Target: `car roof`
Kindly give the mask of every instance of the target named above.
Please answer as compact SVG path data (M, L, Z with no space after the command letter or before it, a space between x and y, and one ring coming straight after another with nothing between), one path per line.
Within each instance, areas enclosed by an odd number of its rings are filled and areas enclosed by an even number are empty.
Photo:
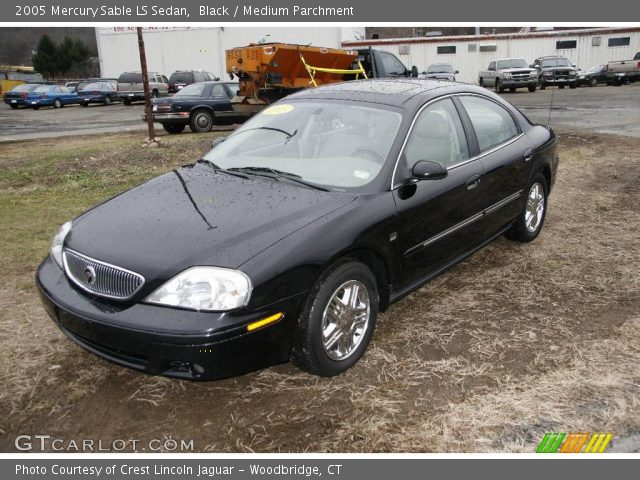
M400 107L417 98L434 97L451 92L476 92L479 88L472 85L456 82L443 82L438 80L411 78L385 78L383 79L359 80L336 83L300 91L287 97L293 99L344 99L383 104Z

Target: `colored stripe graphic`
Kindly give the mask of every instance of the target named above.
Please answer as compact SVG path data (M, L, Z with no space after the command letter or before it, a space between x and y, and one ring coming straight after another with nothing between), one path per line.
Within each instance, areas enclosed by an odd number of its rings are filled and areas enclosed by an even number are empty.
M613 437L613 433L597 433L573 432L568 433L556 432L546 433L538 445L535 453L603 453ZM583 451L585 443L586 446Z

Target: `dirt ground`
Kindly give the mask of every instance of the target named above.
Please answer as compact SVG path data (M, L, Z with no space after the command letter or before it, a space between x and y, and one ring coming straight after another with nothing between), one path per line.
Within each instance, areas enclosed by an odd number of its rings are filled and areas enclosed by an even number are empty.
M66 439L193 439L196 451L240 452L532 452L545 431L594 431L615 433L612 448L637 449L640 430L640 139L559 129L561 167L543 231L537 241L523 246L501 238L389 309L380 319L366 357L347 373L329 380L301 373L290 363L229 380L198 383L148 376L102 361L68 341L39 306L32 277L58 223L128 184L113 173L121 162L128 177L143 178L145 166L154 164L159 172L183 163L190 150L172 139L172 156L148 151L132 171L126 153L94 152L89 145L78 147L78 158L57 159L57 170L40 173L29 153L32 143L6 144L1 148L0 201L3 281L0 290L0 451L13 451L16 434L43 434ZM69 200L68 207L56 209L50 203L69 189L80 188L81 202ZM72 178L91 164L109 180ZM203 148L210 138L190 135L190 149ZM24 213L45 210L41 217L29 220ZM54 149L66 140L49 140L45 148ZM74 183L59 183L70 174Z

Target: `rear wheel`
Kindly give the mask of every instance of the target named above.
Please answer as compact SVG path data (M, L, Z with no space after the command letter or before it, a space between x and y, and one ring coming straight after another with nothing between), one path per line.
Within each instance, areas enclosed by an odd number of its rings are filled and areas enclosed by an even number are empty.
M163 124L163 129L164 127L165 131L171 134L177 134L183 132L186 126L186 125L167 124Z
M531 92L535 92L536 90L536 85L531 85L529 86L528 87L528 91Z
M595 77L591 79L589 83L590 87L596 87L598 85L598 81Z
M485 87L484 82L482 78L480 78L479 81L479 86L481 87Z
M504 88L502 87L500 79L496 79L495 82L495 91L498 93L502 93L504 90Z
M151 94L152 98L158 98L159 94L157 90L154 89Z
M53 107L56 108L61 108L62 106L62 104L60 100L59 99L55 99L53 102Z
M88 107L89 103L90 102L81 102L81 106L84 107Z
M575 89L577 88L577 84L573 83L575 84L572 84L568 87L571 89Z
M566 87L563 85L559 85L559 89L563 89Z
M18 109L18 105L16 104L10 104L10 107L13 109Z
M509 89L512 93L516 91L516 88L514 87L510 87Z
M105 98L104 104L106 105L110 105L112 101L111 102L111 98L108 94Z
M131 101L130 99L124 99L123 102L126 106L130 106L132 102Z
M318 280L311 291L298 321L298 327L291 360L300 368L312 374L329 377L338 375L354 365L363 355L373 334L377 317L379 300L376 279L368 267L357 261L345 259L331 266Z
M507 237L513 240L525 243L533 241L537 237L541 230L546 216L546 212L548 192L548 186L545 177L539 173L534 178L529 187L525 207L511 228L507 233Z
M202 133L210 131L214 124L213 120L213 116L211 112L203 109L199 109L192 113L190 119L189 125L191 130L197 133Z

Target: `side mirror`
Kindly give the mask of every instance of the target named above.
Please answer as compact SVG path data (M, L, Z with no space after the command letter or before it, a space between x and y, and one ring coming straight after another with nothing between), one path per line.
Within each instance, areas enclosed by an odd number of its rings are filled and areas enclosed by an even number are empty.
M456 75L460 73L459 70L455 70L454 74L456 74Z
M212 141L211 148L214 148L226 140L227 137L225 136L221 137L217 137Z
M418 69L414 64L411 69L411 76L414 77L418 77Z
M534 63L533 68L538 69L540 69L540 65L539 64L535 64Z
M448 174L447 169L442 165L438 163L432 161L420 160L413 166L412 171L413 178L420 180L433 180L445 178Z

